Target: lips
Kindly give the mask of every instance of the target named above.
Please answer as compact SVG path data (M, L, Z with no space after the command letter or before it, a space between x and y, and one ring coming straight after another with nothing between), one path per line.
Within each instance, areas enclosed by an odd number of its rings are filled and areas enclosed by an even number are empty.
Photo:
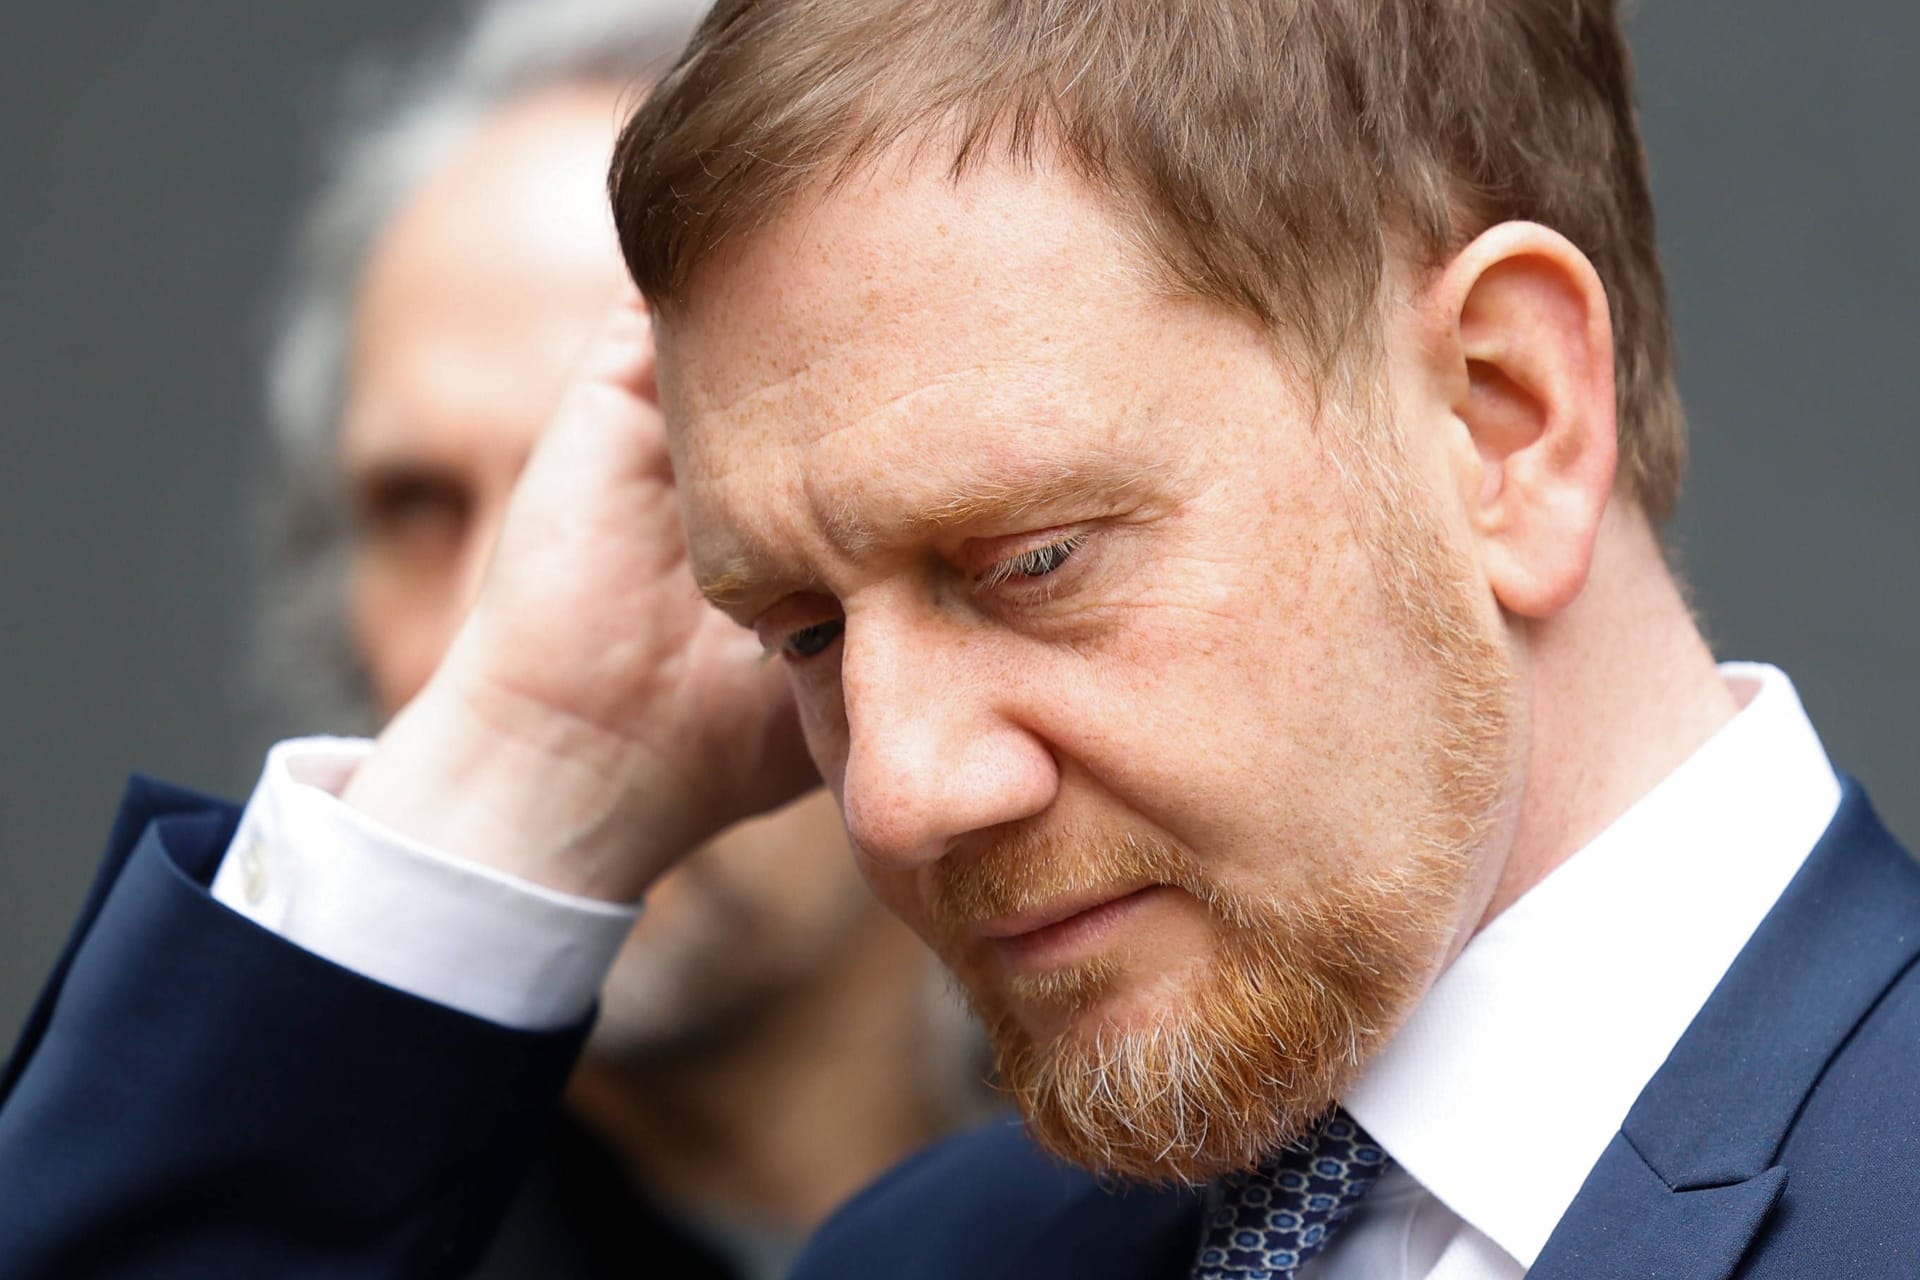
M977 927L976 934L990 943L1009 971L1041 971L1082 960L1153 896L1169 891L1166 886L1150 884L1064 898L1033 910L991 920Z
M1039 907L986 921L976 926L975 931L981 937L998 941L1026 936L1052 927L1130 895L1145 885L1097 890L1065 896Z

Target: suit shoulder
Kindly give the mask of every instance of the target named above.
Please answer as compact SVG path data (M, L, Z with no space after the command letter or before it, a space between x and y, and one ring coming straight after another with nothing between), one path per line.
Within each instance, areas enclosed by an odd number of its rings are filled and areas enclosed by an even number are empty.
M851 1280L858 1277L974 1277L988 1275L1020 1251L1028 1240L1098 1185L1089 1174L1056 1161L1034 1146L1017 1119L1001 1119L943 1141L905 1161L843 1206L813 1237L792 1274L794 1280Z

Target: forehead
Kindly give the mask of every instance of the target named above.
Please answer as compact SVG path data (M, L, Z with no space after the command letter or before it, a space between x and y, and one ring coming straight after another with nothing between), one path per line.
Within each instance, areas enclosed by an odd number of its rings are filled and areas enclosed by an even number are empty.
M1058 469L1112 447L1153 416L1154 401L1169 392L1160 368L1140 357L1193 345L1196 303L1174 300L1155 287L1141 255L1098 197L1066 174L989 166L955 181L939 168L898 163L873 170L785 217L695 275L687 305L661 322L661 390L697 559L741 553L725 535L791 536L791 530L751 529L756 514L804 508L821 524L879 507L937 505L958 481L1016 468Z
M342 440L350 454L454 443L484 431L523 447L540 427L584 338L625 285L602 189L615 111L612 92L588 85L544 92L502 108L447 154L404 201L375 241L355 300L348 405Z
M827 192L799 200L794 209L701 268L667 329L703 349L718 335L745 337L723 371L712 370L688 391L705 404L786 381L823 356L857 353L877 326L886 331L890 366L906 357L916 367L940 353L925 347L913 327L927 318L993 323L1022 322L1036 299L1056 311L1086 292L1143 285L1140 259L1097 195L1062 172L1005 165L984 166L956 179L931 164L895 156L860 171ZM777 325L780 345L762 341L754 322ZM727 375L724 390L713 383L716 371Z

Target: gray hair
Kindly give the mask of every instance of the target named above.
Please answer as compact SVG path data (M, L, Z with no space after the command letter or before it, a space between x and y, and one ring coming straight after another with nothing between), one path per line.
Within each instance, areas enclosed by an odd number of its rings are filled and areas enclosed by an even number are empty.
M581 83L639 84L666 69L707 7L707 0L487 0L474 9L453 40L412 62L360 68L347 79L344 116L324 182L299 232L267 362L266 406L276 467L263 510L261 680L275 731L370 732L377 718L364 668L348 631L346 591L352 550L351 514L334 452L346 396L352 327L360 278L379 235L411 195L500 109L545 90Z

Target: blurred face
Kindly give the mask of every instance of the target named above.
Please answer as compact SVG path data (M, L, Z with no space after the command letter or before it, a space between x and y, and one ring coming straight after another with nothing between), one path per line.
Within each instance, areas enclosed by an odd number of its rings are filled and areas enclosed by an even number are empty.
M358 521L350 606L357 647L385 716L401 707L426 681L462 620L486 563L509 494L583 343L626 287L602 187L618 105L613 93L584 88L546 95L502 112L418 191L383 234L369 263L356 320L349 402L342 430L342 460ZM731 829L658 885L606 988L595 1044L601 1054L642 1059L717 1037L823 965L851 923L871 902L846 855L844 834L830 798L820 793L774 815Z
M1199 1179L1258 1160L1320 1116L1407 1012L1481 913L1508 838L1509 676L1496 616L1426 475L1441 463L1395 445L1386 410L1334 404L1321 422L1251 323L1152 287L1127 239L1090 195L1065 178L988 169L958 181L888 169L853 184L701 268L689 309L661 326L662 387L698 570L714 594L788 663L815 757L840 800L868 881L956 970L995 1037L1001 1071L1044 1142L1073 1161L1137 1178ZM1379 368L1378 400L1392 401L1394 356Z

